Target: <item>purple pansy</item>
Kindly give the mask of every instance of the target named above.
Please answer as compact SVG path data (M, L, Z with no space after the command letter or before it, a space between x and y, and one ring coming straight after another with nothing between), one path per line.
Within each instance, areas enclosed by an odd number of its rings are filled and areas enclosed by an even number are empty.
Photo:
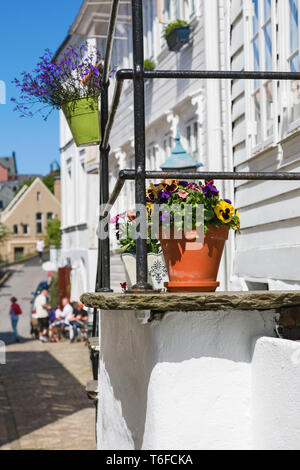
M167 202L170 197L172 197L172 193L171 191L161 190L159 193L158 197L158 201L161 203Z
M207 198L211 197L218 196L219 192L216 187L210 184L209 184L202 188L202 190L203 192Z
M173 221L173 217L171 217L170 213L166 211L164 212L160 215L160 222L164 223L165 222Z

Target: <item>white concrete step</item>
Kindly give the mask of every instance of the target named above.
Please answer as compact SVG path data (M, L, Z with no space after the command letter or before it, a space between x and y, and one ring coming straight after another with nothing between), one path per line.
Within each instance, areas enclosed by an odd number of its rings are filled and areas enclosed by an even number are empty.
M114 291L115 292L121 292L121 288L120 283L125 282L125 274L123 264L120 255L113 255L111 258L111 287Z

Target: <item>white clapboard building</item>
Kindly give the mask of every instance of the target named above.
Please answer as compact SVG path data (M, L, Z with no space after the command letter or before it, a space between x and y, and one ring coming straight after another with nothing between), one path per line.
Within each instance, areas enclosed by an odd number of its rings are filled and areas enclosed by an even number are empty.
M148 170L158 170L171 152L178 129L183 146L202 166L198 171L299 171L300 115L300 88L298 82L275 82L231 80L160 80L147 80L145 87L146 117L146 153ZM172 70L263 70L299 71L299 19L298 0L144 0L144 39L145 59L152 59L157 69ZM241 215L242 235L231 235L224 254L220 272L221 289L241 290L299 288L300 232L299 228L300 212L299 204L300 190L298 182L239 182L235 184L229 181L217 183L223 196L233 200ZM98 170L99 156L98 148L77 149L73 141L63 114L60 121L61 142L62 202L62 264L72 265L73 293L77 297L84 291L94 289L97 257ZM131 81L126 80L110 140L110 190L112 190L120 169L134 167L133 89ZM58 54L70 44L79 44L86 39L104 52L110 7L106 2L84 2ZM130 4L121 6L113 49L112 66L119 68L132 67L132 41ZM190 41L178 53L170 52L162 35L164 25L178 18L187 20L191 27ZM134 207L134 182L127 182L122 192L116 210L120 212ZM116 251L117 246L112 238L112 286L116 289L124 278ZM112 96L115 81L112 77L110 90Z

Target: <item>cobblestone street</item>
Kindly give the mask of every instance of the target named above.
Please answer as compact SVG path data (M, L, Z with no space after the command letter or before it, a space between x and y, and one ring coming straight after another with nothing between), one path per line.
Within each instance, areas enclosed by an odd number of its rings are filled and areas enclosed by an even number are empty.
M6 352L6 365L0 365L0 450L46 449L53 450L59 449L72 450L96 449L95 436L95 410L93 404L88 400L85 390L86 383L92 378L88 348L81 343L71 345L68 341L58 344L44 344L37 341L32 341L29 335L29 311L26 293L35 289L37 280L43 280L45 274L38 265L16 267L14 274L4 286L0 288L0 324L1 328L0 339L7 343ZM19 344L11 343L9 318L7 314L9 298L12 294L17 295L24 313L20 322L20 331L23 341Z

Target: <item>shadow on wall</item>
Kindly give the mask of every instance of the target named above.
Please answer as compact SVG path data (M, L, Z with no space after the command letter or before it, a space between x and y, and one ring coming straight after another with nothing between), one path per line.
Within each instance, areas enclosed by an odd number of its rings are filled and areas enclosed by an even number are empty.
M133 311L112 312L104 311L101 314L101 349L102 355L100 381L101 408L100 412L99 441L106 449L118 444L116 436L122 436L119 442L128 448L142 449L147 411L149 403L149 387L154 375L160 384L164 383L164 398L161 394L162 403L167 403L168 397L168 374L172 377L170 384L173 388L169 393L170 401L175 388L184 392L184 385L181 373L194 366L196 393L201 393L202 364L209 364L206 373L218 376L224 365L230 369L230 364L236 364L241 370L241 376L249 380L249 369L244 367L252 362L253 338L265 335L274 336L274 312L241 311L217 312L183 312L166 314L162 321L144 325L139 323ZM236 386L247 387L241 379ZM187 380L193 380L193 371ZM200 360L208 357L210 362ZM113 431L114 422L119 422ZM173 377L178 377L179 383ZM226 380L230 380L230 373ZM157 399L160 392L156 392ZM213 369L215 363L217 368ZM103 432L103 443L101 433Z
M91 406L87 400L84 387L48 352L12 352L6 351L6 365L0 365L0 447L43 427Z

